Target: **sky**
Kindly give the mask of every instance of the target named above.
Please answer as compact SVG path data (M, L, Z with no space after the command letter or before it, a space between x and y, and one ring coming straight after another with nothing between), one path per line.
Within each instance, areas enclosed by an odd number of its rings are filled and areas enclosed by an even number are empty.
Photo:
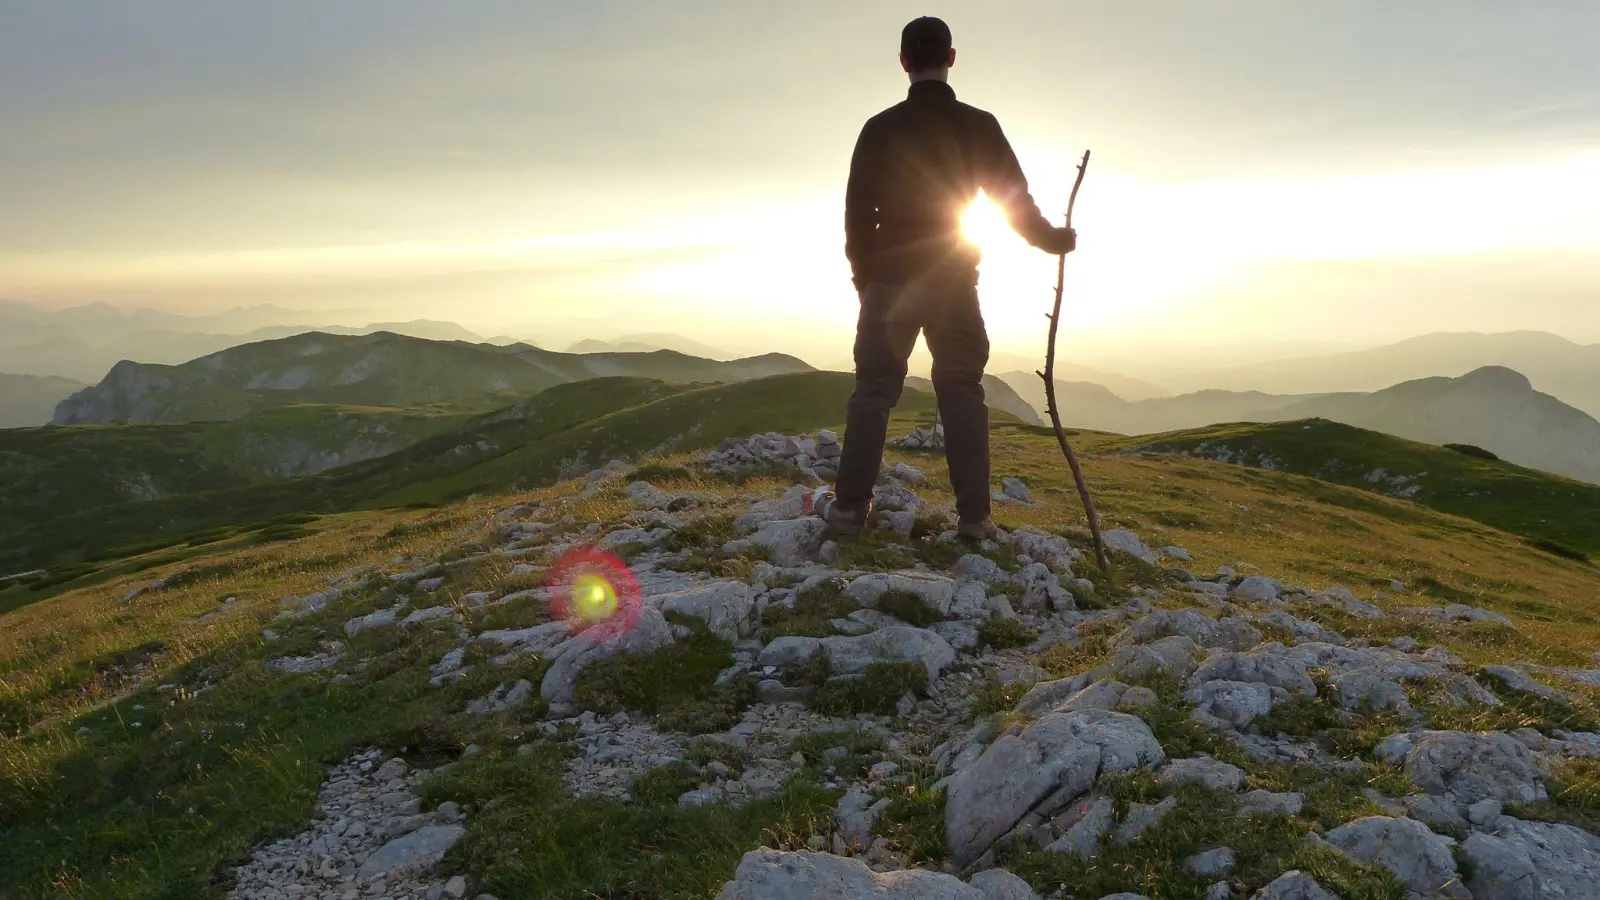
M1592 0L1386 0L949 0L942 4L824 0L808 3L665 0L339 0L135 0L114 4L0 0L0 297L61 306L93 301L198 313L260 301L314 310L363 309L376 321L431 317L558 347L580 338L671 330L735 350L847 355L856 302L842 254L842 196L851 148L864 119L904 97L905 79L895 60L900 26L921 13L950 22L959 56L950 80L962 99L996 113L1017 149L1043 209L1059 215L1082 149L1095 152L1078 210L1080 249L1070 262L1065 341L1080 357L1180 353L1204 346L1224 356L1369 345L1431 331L1539 329L1600 342L1600 69L1591 50L1600 10ZM996 348L1028 353L1042 345L1055 261L1026 247L980 207L970 229L986 251L981 290Z

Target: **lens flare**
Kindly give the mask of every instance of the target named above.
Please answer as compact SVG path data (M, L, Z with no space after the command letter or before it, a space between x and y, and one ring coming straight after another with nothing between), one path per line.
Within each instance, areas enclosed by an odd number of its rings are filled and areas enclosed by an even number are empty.
M639 585L626 564L615 556L587 546L568 552L554 565L550 579L557 614L579 628L593 631L597 637L608 638L621 636L631 630L637 622L642 603Z

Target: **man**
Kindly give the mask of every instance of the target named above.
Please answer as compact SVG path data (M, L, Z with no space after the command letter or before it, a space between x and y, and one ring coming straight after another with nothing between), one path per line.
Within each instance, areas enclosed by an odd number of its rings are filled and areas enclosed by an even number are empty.
M846 197L846 252L861 301L855 347L856 387L848 405L846 434L835 491L818 493L814 510L842 535L858 534L869 519L891 411L901 396L908 360L920 331L933 357L932 378L945 431L950 480L957 499L958 533L968 539L992 538L988 413L981 381L990 351L976 289L979 251L961 236L961 218L981 190L1004 211L1012 227L1033 245L1055 256L1075 249L1075 232L1051 225L1035 205L1015 155L993 115L959 102L946 80L956 58L949 27L938 18L924 17L909 23L902 32L900 63L912 82L907 100L868 120L854 150Z

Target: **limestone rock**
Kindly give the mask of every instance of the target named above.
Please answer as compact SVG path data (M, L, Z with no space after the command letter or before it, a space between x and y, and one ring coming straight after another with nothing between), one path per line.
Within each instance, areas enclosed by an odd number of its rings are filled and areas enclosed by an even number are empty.
M994 742L976 762L952 777L947 788L946 827L951 849L959 865L970 864L1044 799L1058 790L1069 797L1085 792L1102 775L1159 765L1166 757L1147 724L1130 715L1094 709L1047 714L1016 735L1007 735Z
M1304 807L1305 796L1297 792L1276 793L1257 789L1241 795L1237 813L1242 816L1298 815Z
M1232 589L1233 595L1243 600L1264 603L1277 600L1283 594L1283 587L1280 583L1273 579L1260 576L1252 576L1244 579Z
M1243 728L1256 718L1269 714L1273 707L1272 688L1265 683L1213 680L1201 684L1186 693L1186 699L1196 705L1190 718L1213 730L1235 730Z
M1200 878L1214 878L1226 875L1232 871L1237 861L1237 853L1230 847L1220 847L1188 857L1182 864L1184 871L1193 876Z
M1297 870L1293 870L1278 877L1255 894L1252 900L1341 900L1338 896L1322 887L1314 878Z
M956 583L947 577L914 571L867 574L853 580L845 590L845 596L868 608L875 607L884 594L890 591L902 591L915 594L941 615L949 615L956 591Z
M985 900L984 894L950 875L926 870L908 870L877 874L862 861L821 853L760 849L745 854L733 878L718 895L718 900L863 900Z
M573 637L559 647L560 654L544 675L540 688L541 697L553 704L570 703L578 675L591 664L624 653L642 654L663 648L675 642L674 633L658 609L647 606L640 611L638 620L631 629L620 635L605 626L598 626Z
M750 540L753 544L766 548L769 562L778 566L799 566L816 558L826 537L828 524L818 518L807 517L797 519L763 522Z
M1053 824L1064 831L1060 837L1045 848L1049 852L1073 853L1085 858L1093 856L1099 852L1101 841L1115 824L1115 802L1108 796L1097 793L1081 798L1053 820Z
M1462 811L1483 799L1495 799L1507 805L1525 804L1547 799L1547 793L1540 781L1541 772L1533 755L1525 746L1509 735L1497 733L1481 734L1446 731L1424 731L1390 736L1379 743L1372 752L1378 760L1391 764L1403 763L1406 774L1427 793L1444 797Z
M968 883L988 900L1039 900L1038 896L1027 882L1018 876L1003 869L990 869L972 876Z
M1160 784L1172 786L1188 783L1198 784L1209 789L1233 792L1242 787L1247 774L1237 767L1205 756L1172 760L1157 774Z
M886 662L921 662L926 666L930 680L937 678L944 667L955 661L956 653L947 641L932 631L904 626L898 626L878 630L861 636L824 638L820 642L822 651L827 654L834 675L864 674L871 664Z
M1178 802L1176 797L1169 796L1154 804L1132 804L1126 816L1116 832L1115 841L1120 844L1132 843L1147 830L1175 810Z
M438 864L444 856L466 833L461 825L429 825L391 841L369 856L361 865L357 875L370 879L382 876L395 877L425 871Z
M1600 886L1595 877L1600 871L1600 837L1570 825L1529 822L1502 816L1490 832L1473 833L1460 848L1472 865L1467 885L1476 900L1593 900L1600 897Z
M1362 863L1381 866L1387 869L1416 894L1431 896L1452 887L1459 889L1457 870L1450 842L1433 833L1426 825L1410 819L1373 816L1356 820L1331 831L1325 837L1326 843Z
M702 620L711 632L731 642L736 642L751 632L755 601L754 590L746 583L735 581L717 581L661 596L658 601L663 614L672 613L688 616Z

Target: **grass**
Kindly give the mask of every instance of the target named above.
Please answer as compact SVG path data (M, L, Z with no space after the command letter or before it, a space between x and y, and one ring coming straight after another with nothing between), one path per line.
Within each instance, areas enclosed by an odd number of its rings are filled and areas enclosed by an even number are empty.
M817 587L798 593L792 608L780 606L769 607L764 617L761 639L768 642L780 636L827 637L834 633L830 620L846 616L858 609L858 604L842 594L846 585L839 579L824 582Z
M811 709L824 715L839 717L850 717L864 713L879 715L894 715L899 700L908 693L920 698L925 694L928 684L927 668L920 662L876 663L869 666L864 675L858 678L841 677L832 679L818 687L810 702Z
M917 593L904 590L887 590L879 599L875 608L880 611L914 627L925 628L946 619Z
M979 627L979 646L984 647L992 647L996 649L1008 649L1026 646L1038 639L1038 633L1015 619L1007 619L995 616L984 621Z
M1586 555L1600 552L1600 519L1572 516L1575 505L1600 506L1600 487L1510 464L1477 447L1466 445L1433 446L1323 420L1266 424L1221 425L1126 441L1123 446L1160 451L1211 454L1224 447L1246 461L1271 457L1279 469L1365 490L1379 490L1366 476L1375 469L1411 476L1421 488L1414 501L1424 507L1470 519L1537 541L1548 541Z
M1600 760L1582 759L1570 761L1555 770L1547 784L1549 800L1515 807L1507 811L1510 815L1527 820L1557 822L1573 825L1593 833L1600 833Z
M310 595L362 566L381 574L463 555L496 533L495 513L515 504L565 499L553 516L618 524L632 512L612 491L577 500L574 482L470 500L451 495L523 487L594 462L632 439L605 435L649 422L652 451L716 396L748 408L719 418L762 432L759 390L746 393L667 391L687 399L639 417L625 410L584 428L497 470L434 468L424 441L371 482L393 495L441 505L426 510L249 506L251 531L233 532L245 493L142 504L143 527L108 510L106 547L146 546L84 564L93 570L43 590L13 585L0 594L0 867L12 898L206 897L226 891L225 873L257 844L302 830L327 766L368 745L444 760L470 742L486 748L430 792L473 806L470 834L453 859L503 896L705 897L730 876L740 854L765 842L790 846L826 829L835 796L794 783L776 798L738 810L679 811L667 802L689 773L655 774L635 807L572 800L560 791L563 747L541 740L533 758L509 759L502 749L532 740L538 706L481 719L460 714L468 701L509 680L541 677L538 659L501 669L472 654L473 674L442 689L427 686L427 668L457 641L448 627L375 632L352 641L340 669L291 679L264 669L267 658L316 651L350 617L392 604L398 595L380 579L350 576L330 609L295 623L274 622L282 597ZM1600 570L1528 547L1523 536L1421 505L1290 472L1257 470L1171 454L1114 454L1123 439L1083 432L1076 439L1107 527L1131 527L1150 544L1181 543L1199 573L1224 565L1314 587L1343 583L1390 611L1453 597L1513 617L1515 629L1403 619L1360 620L1320 607L1296 613L1351 636L1383 641L1406 632L1479 665L1515 661L1587 668L1599 639ZM1067 884L1075 895L1137 889L1154 898L1198 896L1173 863L1236 827L1242 861L1237 888L1253 890L1280 865L1300 865L1343 897L1395 897L1373 873L1312 852L1302 841L1308 828L1358 813L1362 784L1400 790L1393 773L1368 764L1356 781L1340 781L1240 762L1258 787L1305 787L1308 813L1285 823L1196 820L1189 802L1130 851L1106 854L1086 871L1070 860L1026 854L1010 857L1039 888ZM1059 529L1083 524L1074 492L1049 435L1002 423L994 428L997 468L1030 480L1041 507L999 507L1001 524ZM1576 703L1565 712L1507 697L1509 711L1424 709L1434 727L1568 727L1595 709L1590 694L1572 688ZM1188 722L1186 706L1158 690L1162 704L1142 712L1172 756L1206 752L1235 763L1216 736ZM762 628L772 633L823 633L827 621L852 610L834 584L798 598L795 611L770 609ZM1103 663L1117 625L1079 629L1077 644L1055 646L1036 661L1057 678ZM806 735L807 773L871 765L882 748L830 735ZM911 672L825 694L840 709L893 706ZM1593 769L1556 774L1549 817L1593 810ZM450 572L440 603L476 587L508 588L509 569L470 558ZM725 650L705 641L680 676L717 716L713 663ZM543 619L536 604L472 611L473 626L518 627ZM312 534L256 545L251 535L282 515L316 515ZM951 504L940 460L919 458L930 480L921 495L934 507ZM903 807L906 849L935 826L930 797L925 808ZM182 503L225 506L203 528L150 526L191 516ZM1581 534L1588 520L1565 506L1549 506L1550 530ZM757 480L740 489L701 478L696 487L721 497L778 486ZM617 680L602 695L620 706L653 702ZM79 533L96 522L86 515L39 525ZM658 464L694 471L695 457L668 449ZM1376 597L1392 578L1410 585L1405 596ZM322 479L314 497L338 498L339 479ZM828 746L847 746L845 760L824 764ZM815 394L829 403L848 392L830 387ZM183 686L182 697L153 690L164 682ZM1123 571L1132 586L1158 573ZM124 605L130 590L167 581ZM210 543L165 542L179 533Z
M1258 817L1239 819L1217 813L1235 801L1198 787L1186 785L1174 792L1179 801L1176 809L1127 846L1107 840L1098 855L1087 859L1070 854L1014 849L1002 854L1001 862L1043 894L1064 887L1079 896L1101 896L1122 892L1140 893L1155 900L1199 900L1214 879L1193 877L1180 864L1191 855L1222 846L1232 847L1238 855L1237 867L1227 880L1248 895L1289 869L1301 869L1340 897L1367 900L1405 900L1407 889L1385 871L1366 868L1330 849L1314 846L1304 839L1311 823L1303 817ZM1123 811L1133 802L1152 803L1164 793L1147 773L1102 780L1102 786Z
M459 770L430 784L429 795L483 808L492 800L501 801L470 818L468 837L454 855L454 864L477 873L482 889L506 897L649 897L664 900L704 900L729 879L744 851L763 844L803 848L807 836L828 831L837 794L792 782L773 797L740 807L676 808L674 790L688 782L658 775L632 805L600 800L574 800L565 795L559 778L564 763L560 749L541 743L532 757L485 756L467 761Z
M594 663L582 671L575 682L574 699L583 707L604 715L624 710L656 717L661 728L699 734L724 730L737 722L740 714L754 699L754 684L748 679L740 679L723 686L715 683L718 674L733 663L731 647L726 641L703 631L652 653L616 656Z

